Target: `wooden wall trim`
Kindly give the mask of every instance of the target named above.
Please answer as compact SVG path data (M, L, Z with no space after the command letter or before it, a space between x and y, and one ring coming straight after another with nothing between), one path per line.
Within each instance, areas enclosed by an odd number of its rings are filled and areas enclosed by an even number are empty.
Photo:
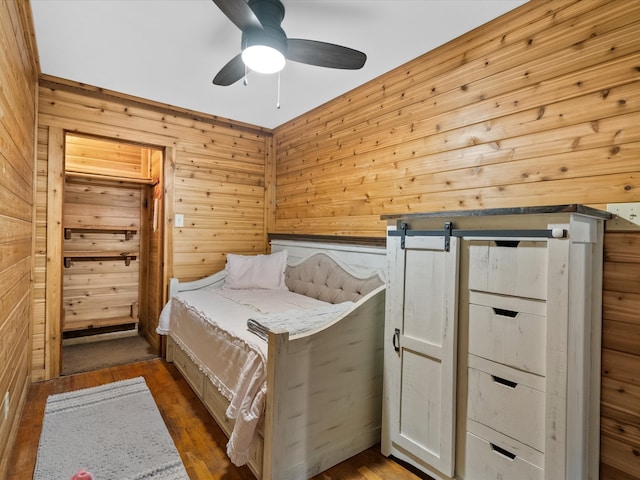
M37 206L38 194L37 184L38 176L38 170L37 166L38 160L38 115L39 95L34 95L35 108L34 123L33 150L35 157L33 160L34 164L33 172L32 211L31 268L31 279L29 316L28 351L28 372L30 377L33 370L33 351L34 323L36 307L35 306L35 285L37 281L37 265L36 261L38 225L38 210ZM34 78L33 83L34 92L38 91L37 81ZM25 398L28 391L28 387L25 387ZM34 31L31 31L32 36Z
M93 98L117 102L155 112L183 118L254 134L267 135L272 135L272 129L261 127L195 111L125 94L110 90L45 74L41 74L39 80L40 86L54 90L61 90Z
M174 148L169 147L165 149L164 158L163 186L164 190L163 194L164 198L164 226L163 255L164 260L163 265L163 278L162 299L163 305L169 300L168 291L169 279L174 276L173 270L174 266L173 249L174 238L173 233L175 209L174 211L175 183L176 157L176 153Z
M265 213L264 228L265 252L269 250L268 233L275 228L276 196L276 165L277 157L275 147L275 143L272 136L266 139L265 172L265 184L264 209Z
M345 244L378 247L386 247L386 237L375 237L332 235L320 235L298 234L291 234L269 233L268 236L268 240L290 240L311 242L324 243L330 243Z
M46 378L54 378L59 376L61 365L61 347L62 277L62 241L63 237L62 214L64 191L64 131L60 128L50 128L48 145L47 232L47 252L46 259L47 265L45 335Z

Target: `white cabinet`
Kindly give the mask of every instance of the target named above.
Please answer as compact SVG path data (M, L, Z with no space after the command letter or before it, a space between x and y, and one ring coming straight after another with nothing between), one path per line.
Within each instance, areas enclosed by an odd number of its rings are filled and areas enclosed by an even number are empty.
M453 239L449 249L445 250L443 236L415 237L403 239L404 248L400 248L400 238L388 239L399 244L389 252L394 266L390 271L386 305L387 315L400 315L403 321L385 325L386 338L391 340L391 348L385 344L385 367L397 373L386 378L389 383L386 387L388 402L397 407L387 410L386 433L391 443L413 458L418 458L448 475L454 472L456 368L456 350L458 239Z
M426 214L384 217L389 221L387 245L389 280L387 291L382 452L409 462L437 479L594 479L598 478L599 422L600 329L603 223L609 214L577 205Z

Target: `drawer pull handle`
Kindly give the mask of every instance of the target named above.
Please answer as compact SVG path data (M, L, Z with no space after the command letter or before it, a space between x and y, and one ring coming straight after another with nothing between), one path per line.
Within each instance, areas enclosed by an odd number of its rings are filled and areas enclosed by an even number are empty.
M518 247L519 243L519 241L515 240L495 240L495 242L496 246L501 247L505 247L514 248Z
M507 317L514 318L518 315L519 312L510 310L497 308L493 308L494 314Z
M500 447L490 442L491 450L513 461L516 457L516 455L512 453L507 450Z
M494 382L508 387L514 389L517 387L518 383L516 382L511 381L495 375L491 375Z

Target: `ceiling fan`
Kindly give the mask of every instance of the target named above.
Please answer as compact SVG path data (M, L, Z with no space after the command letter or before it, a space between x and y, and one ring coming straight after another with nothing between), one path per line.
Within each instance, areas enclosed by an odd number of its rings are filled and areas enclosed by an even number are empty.
M247 68L262 73L274 73L281 70L287 60L323 67L354 70L362 68L367 58L363 52L342 46L313 40L287 38L281 25L286 10L280 0L212 0L220 9L242 32L241 46L243 51L230 60L218 73L213 80L214 84L224 86L231 85L245 76Z

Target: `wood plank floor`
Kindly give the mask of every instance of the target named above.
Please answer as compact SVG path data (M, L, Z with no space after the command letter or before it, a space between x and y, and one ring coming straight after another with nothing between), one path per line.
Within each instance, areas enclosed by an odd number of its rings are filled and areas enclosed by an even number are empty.
M32 480L46 399L49 395L99 385L106 383L140 376L144 377L184 463L191 480L251 480L255 478L247 467L239 468L230 463L225 452L226 438L206 409L174 366L161 358L148 361L119 366L87 373L81 373L31 385L18 433L15 446L9 463L8 480ZM428 479L430 478L381 455L377 446L372 448L316 476L314 480L407 480Z

